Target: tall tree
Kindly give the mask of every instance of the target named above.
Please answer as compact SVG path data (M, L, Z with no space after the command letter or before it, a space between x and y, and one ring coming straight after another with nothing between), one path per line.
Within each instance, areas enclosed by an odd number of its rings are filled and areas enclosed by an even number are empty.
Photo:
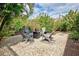
M1 3L0 6L0 32L3 28L3 27L5 24L6 23L9 21L10 21L10 19L16 16L19 16L24 10L24 5L19 3L3 3L5 4ZM30 10L29 14L28 12L27 15L28 16L32 13L34 4L32 4L28 3L27 5L29 6Z
M2 20L2 22L0 26L0 31L1 31L3 27L6 22L10 21L11 18L19 15L23 10L23 5L21 4L0 4L0 8L1 14L0 12L0 17L4 19L0 19Z

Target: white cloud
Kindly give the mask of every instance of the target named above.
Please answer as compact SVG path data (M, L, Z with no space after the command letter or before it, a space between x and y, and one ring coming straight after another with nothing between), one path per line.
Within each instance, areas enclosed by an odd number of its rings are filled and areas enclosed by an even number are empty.
M73 3L75 4L71 3L70 4L68 3L56 3L50 4L52 3L48 4L44 3L45 4L41 3L43 4L36 4L36 6L34 8L33 18L35 15L35 17L40 13L44 12L51 16L52 17L57 18L55 17L59 17L59 15L63 15L67 14L68 11L72 9L73 10L79 9L79 4ZM39 6L39 7L38 8L38 6ZM32 16L31 15L31 17L32 17Z

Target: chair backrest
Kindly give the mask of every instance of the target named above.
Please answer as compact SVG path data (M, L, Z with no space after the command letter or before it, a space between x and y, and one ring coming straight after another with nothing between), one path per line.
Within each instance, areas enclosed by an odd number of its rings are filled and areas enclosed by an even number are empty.
M24 27L23 30L24 33L30 33L30 31L28 27Z
M44 26L42 29L43 34L44 32L45 34L46 29Z

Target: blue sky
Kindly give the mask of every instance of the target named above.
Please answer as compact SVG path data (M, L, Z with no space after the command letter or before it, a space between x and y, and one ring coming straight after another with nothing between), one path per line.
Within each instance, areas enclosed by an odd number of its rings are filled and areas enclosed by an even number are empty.
M74 10L78 9L79 11L79 4L75 3L48 3L50 4L44 3L38 3L34 5L34 9L33 13L30 17L30 19L32 19L36 17L41 13L45 13L54 18L58 18L60 14L61 15L65 15L69 12L68 11L72 9L73 10Z

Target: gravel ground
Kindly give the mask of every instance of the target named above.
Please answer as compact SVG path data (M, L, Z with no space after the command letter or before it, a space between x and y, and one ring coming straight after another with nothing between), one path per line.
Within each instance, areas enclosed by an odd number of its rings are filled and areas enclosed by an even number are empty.
M64 53L65 48L68 36L68 35L69 34L60 32L54 35L53 36L53 40L56 40L50 43L46 42L41 40L41 38L37 39L34 39L36 40L32 43L27 43L25 42L27 41L21 42L22 37L21 36L17 36L9 38L8 40L8 44L6 44L0 48L0 55L3 56L62 56ZM16 41L20 41L17 43L16 42ZM16 43L16 44L13 44L13 42Z

